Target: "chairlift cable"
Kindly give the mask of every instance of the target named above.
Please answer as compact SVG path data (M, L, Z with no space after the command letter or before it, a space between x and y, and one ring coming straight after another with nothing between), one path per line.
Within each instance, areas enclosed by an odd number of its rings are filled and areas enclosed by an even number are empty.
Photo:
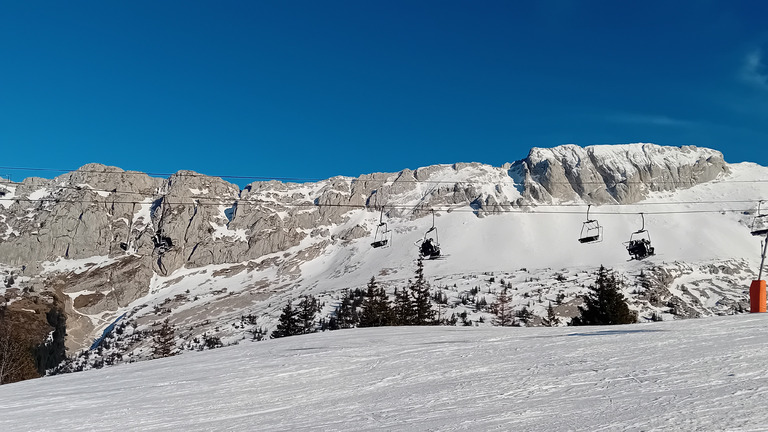
M165 173L161 172L144 172L132 170L111 172L101 170L24 167L0 166L0 170L43 172L55 172L64 174L77 172L78 173L110 174L129 175L143 175L151 177L197 177L265 181L279 181L300 183L339 180L354 182L367 181L365 182L389 181L401 183L448 184L499 184L506 180L511 180L511 177L502 177L499 181L481 180L425 180L398 178L393 180L371 179L362 179L358 177L346 176L338 176L327 178L251 175L236 175L230 174L214 175L192 172ZM709 181L715 183L768 183L768 179L738 180L716 179ZM692 179L688 181L660 180L652 180L654 184L666 185L670 184L674 185L687 183L693 186L700 184ZM616 181L615 184L631 185L636 184L648 184L644 181ZM581 184L590 185L605 185L605 181L586 181ZM551 184L572 184L566 181L555 181ZM402 171L394 173L386 173L392 176L399 175ZM10 182L17 184L21 182Z
M368 205L362 204L330 204L318 204L313 202L299 203L277 203L273 201L232 199L226 201L213 199L209 202L199 200L203 198L195 198L190 201L166 201L166 205L176 205L185 206L189 205L212 206L230 205L235 201L241 206L253 205L258 206L273 206L289 208L310 208L333 207L367 210L373 208ZM151 202L131 200L95 200L44 198L38 198L34 199L17 197L0 198L0 201L11 201L31 203L56 203L111 204L151 204ZM537 210L541 207L583 207L583 204L532 204L521 206L527 208L537 208L533 211L526 211L519 208L496 208L490 213L516 213L555 214L582 214L582 212L566 210L561 211ZM645 211L645 214L655 215L678 214L733 213L751 213L753 208L724 208L726 209L692 210ZM410 210L414 212L436 211L465 213L475 213L477 210L462 206L418 208L408 205L391 205L387 207L396 210ZM711 204L746 203L755 202L752 200L740 200L736 201L681 202L655 203L611 204L600 206L607 208L649 206L662 204L666 205L683 204ZM591 212L597 215L615 215L638 214L633 211L621 212L609 211Z

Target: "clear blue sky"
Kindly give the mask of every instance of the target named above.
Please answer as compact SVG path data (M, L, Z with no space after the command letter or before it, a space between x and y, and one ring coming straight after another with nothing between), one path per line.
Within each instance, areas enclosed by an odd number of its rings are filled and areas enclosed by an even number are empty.
M550 147L567 143L582 145L637 142L711 147L722 151L729 162L748 160L768 166L768 1L645 1L641 2L572 0L443 1L113 1L0 1L0 166L73 169L91 161L158 174L188 169L211 175L317 178L414 168L431 164L476 161L496 165L524 158L531 147ZM0 168L0 174L18 180L33 173ZM49 178L59 173L37 172Z

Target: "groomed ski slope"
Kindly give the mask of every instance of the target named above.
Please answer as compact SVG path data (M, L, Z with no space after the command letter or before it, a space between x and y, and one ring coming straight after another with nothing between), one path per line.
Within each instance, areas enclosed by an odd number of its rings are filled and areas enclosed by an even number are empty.
M768 315L747 314L735 316L619 326L542 328L511 328L409 327L344 330L240 345L216 350L0 386L0 431L145 431L149 430L370 431L565 431L766 430L765 400L768 396Z

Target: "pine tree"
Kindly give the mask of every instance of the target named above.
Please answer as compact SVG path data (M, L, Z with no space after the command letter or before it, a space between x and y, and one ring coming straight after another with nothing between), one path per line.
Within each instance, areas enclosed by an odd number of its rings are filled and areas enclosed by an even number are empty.
M288 301L282 312L275 330L271 333L271 338L277 338L298 335L302 333L303 327L299 322L297 310L293 308L291 301Z
M390 325L392 321L392 311L389 299L384 289L378 286L373 276L367 286L366 296L362 306L362 310L360 314L360 327L370 327Z
M520 325L525 325L527 326L533 318L533 313L526 307L528 306L524 306L521 310L516 312L515 315Z
M551 302L550 301L547 310L547 317L542 320L542 324L545 326L552 327L558 326L560 323L560 318L556 314Z
M429 283L425 280L423 273L423 260L420 256L417 262L416 279L410 286L411 295L413 300L413 325L427 325L434 324L436 313L432 306L429 291L430 287Z
M315 321L316 313L320 311L319 303L314 296L304 296L300 302L296 311L297 316L297 320L301 329L299 333L303 334L312 333L315 329Z
M601 265L597 273L595 284L590 286L590 292L583 297L584 305L579 307L581 316L573 319L572 325L603 325L636 323L637 319L637 314L629 309L625 297L620 291L620 283L615 274Z
M394 325L404 326L413 324L414 320L415 320L413 303L411 297L407 288L399 290L396 287L395 292L395 298L393 308L393 321ZM408 280L408 285L410 285L412 281Z
M648 300L650 304L657 307L661 305L661 301L658 295L658 292L655 291L653 283L649 275L642 270L640 271L639 278L639 283L643 296Z
M174 355L175 343L175 333L174 329L170 324L168 319L166 318L160 327L154 331L153 340L153 358L162 358Z
M339 305L336 309L335 314L335 326L340 329L350 328L354 327L358 324L359 320L356 308L354 304L353 294L348 290L346 290Z
M496 301L491 305L491 310L494 315L492 322L493 325L498 326L510 326L514 325L514 316L507 292L507 286L504 286L502 290L497 297Z

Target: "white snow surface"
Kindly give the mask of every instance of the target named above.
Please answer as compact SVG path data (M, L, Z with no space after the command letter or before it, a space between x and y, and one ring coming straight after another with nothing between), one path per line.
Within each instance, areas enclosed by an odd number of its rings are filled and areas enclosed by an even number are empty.
M394 327L344 330L251 343L210 351L188 353L175 357L40 379L0 386L0 429L6 432L35 430L56 431L87 430L144 431L148 430L379 431L483 431L495 430L664 431L767 430L764 405L767 396L768 314L754 314L621 326L548 328L454 327Z
M59 257L53 261L46 261L41 263L43 269L42 274L58 272L72 272L75 274L80 274L90 269L108 266L109 265L115 262L120 258L111 258L108 256L91 256L93 257L78 259L67 259Z

